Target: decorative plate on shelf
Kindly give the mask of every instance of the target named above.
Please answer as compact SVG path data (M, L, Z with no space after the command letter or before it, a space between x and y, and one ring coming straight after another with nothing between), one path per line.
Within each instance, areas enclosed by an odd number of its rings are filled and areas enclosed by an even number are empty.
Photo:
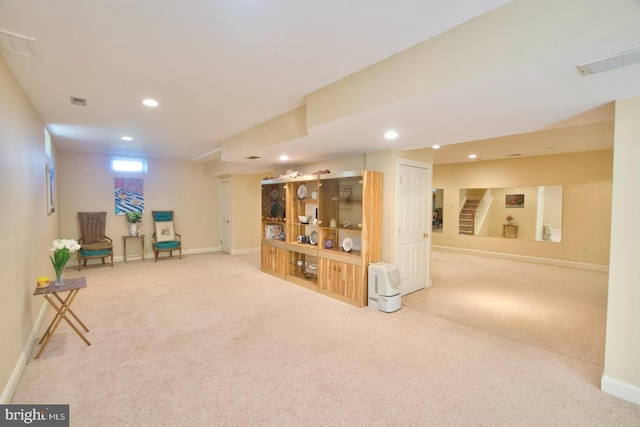
M342 249L347 252L349 252L352 250L353 246L353 242L351 238L348 237L344 239L342 243Z
M280 203L276 203L271 206L271 217L274 218L282 218L284 213L284 208Z
M313 231L310 235L309 239L309 243L315 245L317 244L318 238L318 233L315 231Z
M302 184L298 187L297 191L297 195L299 199L303 199L305 198L307 194L307 190L306 185Z
M311 198L314 200L318 200L318 189L314 189L311 194Z

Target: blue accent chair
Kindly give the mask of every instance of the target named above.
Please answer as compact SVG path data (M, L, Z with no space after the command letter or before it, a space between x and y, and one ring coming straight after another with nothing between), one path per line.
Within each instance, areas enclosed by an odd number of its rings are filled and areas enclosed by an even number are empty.
M105 263L105 258L111 257L111 265L113 268L113 248L112 239L105 235L106 223L106 212L79 212L78 215L81 237L78 239L81 249L77 251L78 263L78 270L81 270L82 265L86 266L89 259L101 258L104 265Z
M174 215L174 211L152 211L152 215L154 223L154 229L152 247L154 254L154 262L157 262L159 254L162 252L169 252L171 258L173 255L173 251L178 251L180 260L181 258L181 234L175 233L173 219Z

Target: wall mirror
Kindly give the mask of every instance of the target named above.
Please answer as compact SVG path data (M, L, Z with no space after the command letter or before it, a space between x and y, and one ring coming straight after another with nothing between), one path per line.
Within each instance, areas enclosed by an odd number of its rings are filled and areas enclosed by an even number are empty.
M528 187L491 188L466 188L460 190L459 233L466 235L505 238L512 238L552 242L561 242L562 232L562 208L563 186L530 186Z
M433 208L432 217L432 232L443 232L443 197L444 189L432 189L432 196L433 197L432 204L432 210Z

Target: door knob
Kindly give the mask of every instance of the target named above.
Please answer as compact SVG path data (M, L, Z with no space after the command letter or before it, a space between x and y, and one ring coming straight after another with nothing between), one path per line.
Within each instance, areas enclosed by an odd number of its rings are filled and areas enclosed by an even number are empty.
M428 233L424 233L423 236L425 238L429 237L428 236Z

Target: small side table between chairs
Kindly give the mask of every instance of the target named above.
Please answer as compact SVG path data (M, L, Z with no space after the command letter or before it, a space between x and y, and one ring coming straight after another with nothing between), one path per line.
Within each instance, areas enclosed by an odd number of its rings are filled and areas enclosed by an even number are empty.
M37 287L33 295L43 295L44 297L55 310L56 314L39 342L42 346L34 358L39 358L51 339L63 318L89 347L91 344L78 327L74 324L73 319L83 328L85 332L90 332L84 324L70 308L79 291L87 286L85 277L64 279L63 286L56 286L54 281L50 281L48 286L44 287ZM58 294L69 292L64 299Z
M503 224L502 237L511 238L517 238L518 236L518 225L510 224Z
M143 262L144 260L145 236L145 235L134 236L128 235L124 235L122 236L123 244L123 252L124 262L127 263L127 239L140 239L141 243L141 255Z

